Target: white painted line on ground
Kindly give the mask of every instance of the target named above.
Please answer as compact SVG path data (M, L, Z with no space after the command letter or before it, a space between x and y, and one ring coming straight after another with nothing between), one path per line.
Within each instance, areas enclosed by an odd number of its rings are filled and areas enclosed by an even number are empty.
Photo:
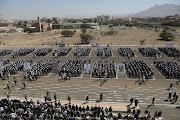
M92 51L91 49L89 56L90 58Z
M20 73L14 75L10 75L10 77L13 76L11 77L18 76L24 72L20 72Z
M72 51L72 48L71 51L64 57L68 57Z

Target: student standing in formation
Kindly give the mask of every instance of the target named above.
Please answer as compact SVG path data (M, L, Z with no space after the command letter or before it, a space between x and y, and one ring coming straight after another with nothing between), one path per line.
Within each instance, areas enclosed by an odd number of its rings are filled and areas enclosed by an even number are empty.
M101 91L100 97L100 101L102 101L103 97L103 93Z
M86 103L88 103L89 99L89 97L87 93L86 99Z
M152 104L150 104L154 106L155 98L152 99Z
M69 105L71 102L71 98L70 93L68 97Z

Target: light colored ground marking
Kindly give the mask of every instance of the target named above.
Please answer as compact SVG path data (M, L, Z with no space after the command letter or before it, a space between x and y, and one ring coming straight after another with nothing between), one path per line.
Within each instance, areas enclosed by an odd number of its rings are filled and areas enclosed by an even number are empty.
M61 87L59 87L50 87L52 88L56 88L54 89L59 88Z
M91 56L92 50L91 50L89 54L89 58Z
M137 82L138 78L131 78L127 77L127 76L126 74L126 79L129 80L134 80L132 81L136 80ZM153 75L153 79L148 79L151 81L156 80L154 76Z
M39 90L37 89L28 89L31 90Z
M80 91L84 91L82 92L86 91L90 91L88 90L77 90Z
M43 89L51 89L49 88L40 88Z
M45 84L43 83L35 83L38 84Z
M71 51L64 57L68 57L72 51L71 49Z
M24 72L20 72L20 73L14 75L10 75L10 77L13 76L11 77L18 76Z
M115 101L123 102L125 100L117 100Z
M31 87L25 87L28 88L33 88Z
M71 86L60 86L63 87L73 87Z
M61 89L59 90L69 91L69 89Z
M33 86L36 87L43 87L41 86Z
M74 90L78 89L77 90L81 88L72 88L70 89L76 89Z

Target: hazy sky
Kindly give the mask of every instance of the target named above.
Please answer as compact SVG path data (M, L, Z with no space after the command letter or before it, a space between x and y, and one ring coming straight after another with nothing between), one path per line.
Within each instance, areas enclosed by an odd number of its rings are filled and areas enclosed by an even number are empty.
M160 5L168 3L169 4L176 4L180 5L180 1L178 0L0 0L0 17L2 17L9 20L16 19L36 19L37 17L38 16L43 17L47 17L51 18L56 16L62 18L68 17L69 18L74 17L72 18L89 17L96 17L97 15L101 15L103 14L113 16L119 16L126 15L139 12L149 8L155 5Z

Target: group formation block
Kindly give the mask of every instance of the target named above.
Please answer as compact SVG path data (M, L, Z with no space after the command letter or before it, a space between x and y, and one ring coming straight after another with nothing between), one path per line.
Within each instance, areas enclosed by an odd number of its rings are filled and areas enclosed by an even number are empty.
M70 74L71 77L80 77L82 73L83 68L85 61L84 59L69 59L71 60L67 60L67 62L60 67L62 68L58 69L59 76L60 75L65 73Z
M26 59L28 60L18 60L10 64L8 64L2 67L1 75L9 75L7 74L12 75L17 74L19 72L23 70L24 66L24 62L28 62L32 63L32 60L30 59Z
M1 50L0 52L0 56L5 56L11 54L12 50L4 49L6 50Z
M178 48L172 47L158 47L158 50L163 53L167 55L169 57L178 57L176 58L180 57L180 50L176 49Z
M59 61L55 59L51 60L53 59L47 60L43 59L41 60L37 63L28 69L26 70L25 75L26 78L31 78L32 79L37 77L40 76L46 75L51 72L52 68L52 64L56 62L60 63L59 62Z
M70 52L72 48L70 47L61 47L63 48L59 48L59 49L54 51L52 54L54 56L65 56Z
M90 47L81 47L77 48L75 52L74 51L74 56L89 56L91 49Z
M161 55L159 51L154 49L155 48L138 48L139 52L145 57L160 57L160 55Z
M154 73L150 67L142 60L133 60L131 61L123 61L123 62L125 65L126 69L126 73L129 78L135 78L140 79L138 78L152 79L154 74Z
M3 62L3 66L4 65L9 63L9 59L0 59L0 62Z
M161 60L163 61L154 61L154 65L156 68L157 69L160 71L163 76L167 79L180 79L180 65L176 64L178 63L174 61L165 61Z
M39 49L34 52L33 51L33 55L34 57L39 56L45 56L52 51L52 48L41 48Z
M34 48L22 48L24 49L20 49L16 51L14 51L14 53L12 55L13 58L20 56L25 56L33 52L34 50Z
M93 66L92 75L93 78L105 78L103 77L108 78L115 78L116 76L116 67L114 61L110 61L106 59L101 60L103 59L99 59L97 60L96 60Z
M135 54L134 53L131 48L118 48L118 52L120 56L127 57L134 57Z
M107 57L112 56L112 49L108 46L106 47L98 47L97 50L97 56Z

